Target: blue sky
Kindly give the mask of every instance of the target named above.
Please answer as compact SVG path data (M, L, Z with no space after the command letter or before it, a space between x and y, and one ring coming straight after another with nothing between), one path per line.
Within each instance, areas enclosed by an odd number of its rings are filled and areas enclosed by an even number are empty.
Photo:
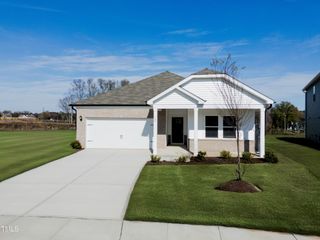
M125 78L135 81L159 72L168 70L185 76L202 68L210 66L210 58L217 56L224 56L230 52L241 66L247 67L240 75L241 80L271 97L277 101L288 100L304 110L304 96L301 90L304 86L320 69L320 20L318 16L320 1L285 0L269 1L146 1L30 1L0 0L0 110L28 110L33 111L58 110L58 99L63 97L73 78L91 78L121 79Z

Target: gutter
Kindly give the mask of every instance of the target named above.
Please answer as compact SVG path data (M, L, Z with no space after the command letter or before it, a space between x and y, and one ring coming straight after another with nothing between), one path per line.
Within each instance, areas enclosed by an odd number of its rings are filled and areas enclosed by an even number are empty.
M266 111L270 109L271 109L273 104L269 104L269 105L266 109Z
M73 106L71 107L78 106L150 106L146 104L71 104L68 106Z

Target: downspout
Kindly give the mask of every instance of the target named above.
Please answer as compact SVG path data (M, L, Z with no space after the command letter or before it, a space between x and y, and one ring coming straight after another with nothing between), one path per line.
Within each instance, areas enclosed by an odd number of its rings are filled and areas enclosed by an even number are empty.
M273 104L269 104L269 106L265 109L267 110L271 109Z
M266 113L267 115L267 110L271 109L273 104L269 104L265 109L265 127L267 122L267 118L266 115L267 117ZM265 135L266 133L266 126L265 128Z

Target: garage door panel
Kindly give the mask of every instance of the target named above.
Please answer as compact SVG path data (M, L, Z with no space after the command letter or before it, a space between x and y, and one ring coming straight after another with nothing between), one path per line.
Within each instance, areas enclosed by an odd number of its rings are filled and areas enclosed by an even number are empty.
M86 144L86 148L124 148L143 149L147 149L151 148L152 134L152 119L87 119Z

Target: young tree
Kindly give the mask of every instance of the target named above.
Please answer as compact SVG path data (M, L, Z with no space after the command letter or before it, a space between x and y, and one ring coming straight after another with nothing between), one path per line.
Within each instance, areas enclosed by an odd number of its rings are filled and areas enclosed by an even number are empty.
M244 69L244 67L239 67L236 61L233 60L231 54L229 54L224 58L220 58L216 57L212 59L211 64L214 71L225 74L232 77L227 80L225 79L221 79L221 82L218 83L218 89L223 99L225 107L227 112L230 117L225 119L228 119L229 123L228 125L234 126L234 130L236 135L237 155L237 159L236 176L237 180L241 180L244 173L244 168L243 170L241 165L240 150L240 130L242 126L245 121L244 120L247 114L247 110L242 108L243 100L243 89L239 86L238 81L233 78L238 76L240 71Z

